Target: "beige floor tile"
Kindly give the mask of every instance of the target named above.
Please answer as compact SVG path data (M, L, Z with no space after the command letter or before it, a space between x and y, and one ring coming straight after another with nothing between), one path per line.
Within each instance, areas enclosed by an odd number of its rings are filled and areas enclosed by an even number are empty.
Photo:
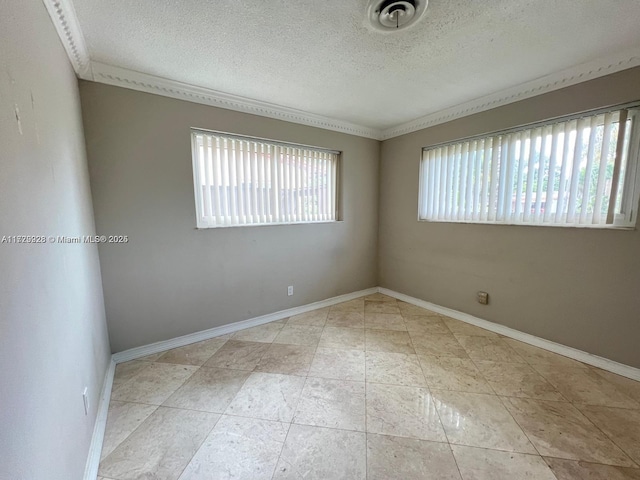
M465 350L470 358L475 361L489 361L519 363L525 363L524 359L517 354L509 345L500 338L496 337L477 336L455 335L458 341Z
M330 312L327 318L325 326L328 327L336 327L359 328L364 328L364 314L357 312Z
M485 362L475 361L476 365L496 393L501 396L506 396L528 398L557 401L566 401L566 399L549 383L528 364L493 362Z
M364 313L364 304L365 302L363 298L356 299L334 305L330 307L330 312L355 312Z
M409 315L404 317L404 322L406 327L409 332L415 332L416 334L433 335L449 335L450 331L444 322L440 317L430 316L417 316Z
M161 404L187 380L200 367L157 363L149 363L148 367L141 370L127 382L120 385L113 391L112 400L135 402L157 405Z
M251 373L247 371L204 367L196 372L174 393L164 402L163 406L194 410L198 410L216 413L223 413Z
M262 356L268 349L269 345L264 343L229 340L203 365L207 367L239 369L242 370L253 370L260 360Z
M431 388L436 389L451 390L476 393L494 393L480 372L471 360L452 357L418 356L427 382L427 385Z
M278 335L284 326L282 323L269 323L241 330L234 333L231 337L233 340L240 341L271 343Z
M614 385L617 389L633 399L637 402L640 402L640 381L636 381L613 373L596 368L591 368L598 375L602 377L610 383Z
M178 477L214 426L220 415L210 413L159 407L123 442L100 463L99 475L120 480L136 480L145 478L157 480L172 480Z
M193 365L199 366L204 364L214 353L222 347L227 340L226 338L214 338L170 350L161 355L156 361L162 363Z
M496 333L490 331L465 322L460 321L449 317L443 316L443 320L447 326L454 335L474 336L499 337Z
M537 452L525 434L512 417L497 396L493 395L437 390L432 390L432 395L449 442L453 444L478 447L512 452L537 454Z
M503 402L541 455L546 456L622 466L634 466L633 462L596 427L570 403L502 397Z
M532 365L549 365L588 368L585 364L561 355L524 343L514 339L503 337L503 340L523 358L528 363Z
M396 304L391 302L365 301L365 305L364 310L365 314L389 314L400 315L400 311Z
M364 297L363 298L367 303L367 301L374 302L387 302L396 304L395 303L397 302L395 298L383 294L378 292Z
M383 351L397 353L403 353L414 354L416 353L412 345L411 339L406 331L398 331L371 329L365 329L365 349L368 351Z
M277 336L273 342L280 344L307 345L317 346L324 327L301 325L292 325L286 324Z
M252 373L226 410L225 414L243 416L285 422L290 422L293 417L305 380L303 377L265 373Z
M140 371L144 368L148 366L148 362L134 360L132 361L125 362L116 365L113 383L113 387L114 391L117 386L126 382L134 376Z
M267 480L271 479L284 443L290 424L264 420L231 416L222 416L201 447L185 469L179 480Z
M274 475L274 480L336 480L341 479L348 480L364 480L366 476L366 438L364 433L293 424L291 426Z
M416 353L423 355L444 356L460 358L468 358L466 351L452 334L441 335L420 333L410 331L409 334Z
M364 329L358 329L343 327L330 327L326 326L321 335L318 347L327 348L349 349L356 350L364 350L365 344L365 334Z
M461 480L450 448L448 444L408 438L367 434L367 480Z
M427 385L417 355L413 354L368 351L366 354L366 381L376 383L426 387Z
M419 307L415 305L400 301L398 301L397 304L400 311L403 316L411 315L422 316L437 316L439 315L435 312Z
M579 410L598 427L618 446L633 460L640 466L640 410L630 410L626 409L597 406L578 406Z
M304 387L292 423L358 431L365 431L365 383L317 378L308 378Z
M144 356L137 359L135 359L139 361L154 362L164 354L166 352L162 351L164 352L161 352Z
M555 476L541 456L509 452L490 450L456 445L452 445L452 449L463 480L511 480L520 479L543 480L556 480Z
M325 307L301 314L290 317L287 321L287 325L296 325L319 326L324 326L330 309L329 307Z
M570 460L546 457L546 461L556 476L557 480L640 480L640 469L620 467Z
M367 418L367 432L387 435L400 436L442 442L446 442L446 437L432 398L427 388L376 384L367 384L366 404Z
M319 347L316 352L308 374L309 377L316 377L356 381L365 381L365 352L357 350L322 348Z
M402 316L398 314L378 313L369 313L365 312L365 328L402 331L406 331L407 329Z
M315 347L302 345L272 344L264 354L255 369L256 372L279 373L281 374L306 376L314 356Z
M101 459L105 458L109 454L123 441L150 415L159 407L149 405L112 401L109 405L108 413L101 454Z
M640 408L640 404L619 390L612 384L590 369L540 365L534 365L535 370L547 380L565 397L571 402L592 405L600 405L625 408Z

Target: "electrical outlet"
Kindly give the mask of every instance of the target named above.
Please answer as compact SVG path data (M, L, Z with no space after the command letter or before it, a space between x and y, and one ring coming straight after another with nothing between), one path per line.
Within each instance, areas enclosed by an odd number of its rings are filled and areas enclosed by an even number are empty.
M294 286L288 286L287 293L288 296L292 296L294 292L293 287Z
M478 292L477 293L477 299L478 303L485 305L487 305L489 300L489 294L486 292L480 291Z
M83 401L84 405L85 415L88 415L89 411L90 404L89 402L88 387L85 387L83 393Z

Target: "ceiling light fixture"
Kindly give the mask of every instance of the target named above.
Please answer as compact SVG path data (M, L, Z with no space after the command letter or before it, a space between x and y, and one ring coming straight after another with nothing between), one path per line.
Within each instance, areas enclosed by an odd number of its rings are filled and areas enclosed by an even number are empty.
M395 31L406 28L416 23L425 12L428 4L428 0L370 0L368 6L367 12L369 21L377 30L386 31Z

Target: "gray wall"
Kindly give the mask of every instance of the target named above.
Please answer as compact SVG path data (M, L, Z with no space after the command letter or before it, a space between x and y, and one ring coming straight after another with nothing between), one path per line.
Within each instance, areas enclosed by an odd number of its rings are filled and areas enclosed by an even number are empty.
M78 480L82 478L95 419L98 400L109 359L109 352L97 248L90 245L16 245L0 243L0 479L5 480ZM69 61L41 0L26 0L17 2L3 2L0 29L0 235L87 235L94 233L94 226L77 82ZM85 385L89 390L91 405L89 415L85 417L82 396ZM16 117L15 108L19 110L19 123Z
M640 367L640 232L540 227L431 223L417 221L418 176L421 147L581 111L640 99L640 68L636 68L419 131L383 142L381 153L381 187L379 245L379 285L406 294L633 366ZM475 302L475 293L479 290L489 291L491 301L487 307Z
M130 236L128 245L100 245L100 252L106 309L112 348L114 352L206 329L351 292L377 285L377 216L379 157L379 142L329 131L90 82L81 82L80 86L97 228L100 234L120 234ZM247 227L196 230L189 127L217 130L342 150L343 221L329 224ZM287 285L294 285L294 296L287 297Z

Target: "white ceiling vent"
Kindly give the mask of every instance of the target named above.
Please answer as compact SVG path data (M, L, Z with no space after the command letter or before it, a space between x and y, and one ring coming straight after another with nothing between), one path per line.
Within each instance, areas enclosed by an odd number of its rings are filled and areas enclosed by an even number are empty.
M370 0L367 11L369 20L375 29L383 31L395 31L409 27L417 22L425 12L428 4L428 0Z

